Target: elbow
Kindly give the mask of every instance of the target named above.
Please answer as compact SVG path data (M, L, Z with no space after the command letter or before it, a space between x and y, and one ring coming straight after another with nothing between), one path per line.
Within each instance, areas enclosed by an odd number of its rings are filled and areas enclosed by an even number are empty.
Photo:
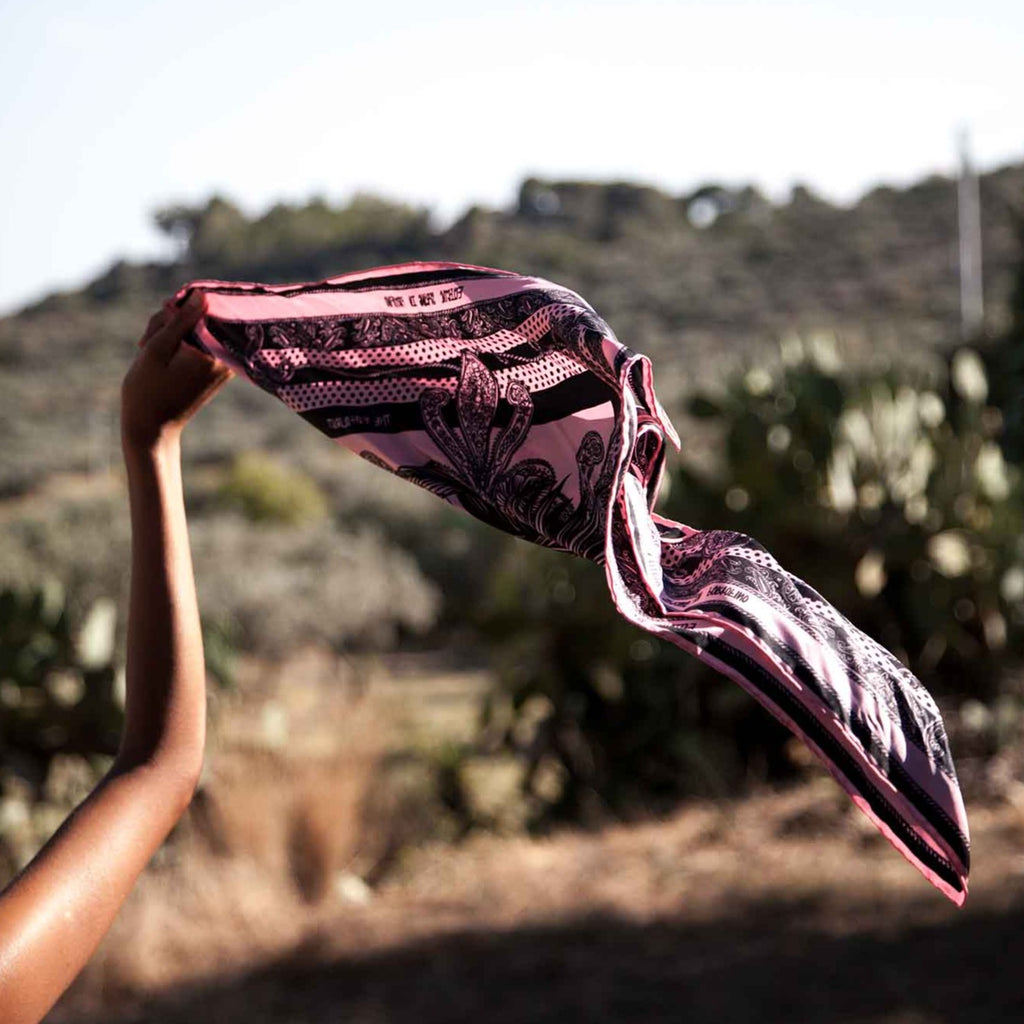
M201 748L196 751L178 753L175 757L156 761L153 767L161 775L161 786L164 791L164 799L169 809L175 813L176 819L184 814L191 802L199 785L203 766L203 753Z
M191 802L199 785L203 766L203 751L199 748L195 750L159 751L146 758L119 757L111 771L111 776L131 776L144 780L146 788L175 821L184 814Z
M202 773L202 757L201 756L188 764L181 766L169 783L168 800L178 819L184 814L192 801L199 786Z

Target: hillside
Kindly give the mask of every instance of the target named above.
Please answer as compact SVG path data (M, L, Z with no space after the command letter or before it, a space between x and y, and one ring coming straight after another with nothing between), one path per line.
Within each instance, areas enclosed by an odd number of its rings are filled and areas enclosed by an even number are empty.
M947 344L957 336L956 187L951 179L932 177L905 189L878 187L850 207L833 206L799 187L785 204L772 204L752 189L705 188L683 197L628 183L524 182L514 210L471 209L444 231L433 227L427 212L363 196L337 208L316 199L301 207L276 206L258 218L248 218L229 202L216 197L200 208L170 208L157 214L158 223L181 243L181 260L167 264L118 264L79 292L57 294L0 322L0 422L6 441L0 461L0 494L21 492L51 472L97 468L116 458L112 417L122 367L151 308L182 282L196 276L281 281L314 279L375 264L442 258L525 270L574 287L594 303L626 343L655 357L663 400L671 409L692 383L712 380L728 361L771 349L785 331L836 330L853 359L878 351L912 353ZM1017 224L1024 201L1024 164L986 174L982 181L984 254L991 329L1000 330L1019 249ZM205 436L195 453L216 457L245 445L287 448L305 432L301 424L248 389L234 388L207 420Z

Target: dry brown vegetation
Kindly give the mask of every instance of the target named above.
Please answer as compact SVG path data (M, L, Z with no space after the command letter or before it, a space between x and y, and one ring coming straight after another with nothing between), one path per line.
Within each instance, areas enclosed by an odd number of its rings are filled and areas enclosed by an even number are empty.
M215 711L216 726L203 793L173 842L144 878L97 957L51 1019L56 1024L218 1022L459 1021L482 1015L497 1021L609 1020L946 1022L1020 1020L1024 1011L1017 939L1024 917L1024 786L1009 786L1000 802L972 808L976 864L968 907L959 912L940 897L865 823L831 781L818 775L798 787L737 802L691 804L664 821L535 839L474 833L461 844L422 838L426 793L395 768L434 743L465 734L481 681L450 674L412 676L308 653L276 667L246 665L243 691ZM420 838L378 870L390 840L419 812Z

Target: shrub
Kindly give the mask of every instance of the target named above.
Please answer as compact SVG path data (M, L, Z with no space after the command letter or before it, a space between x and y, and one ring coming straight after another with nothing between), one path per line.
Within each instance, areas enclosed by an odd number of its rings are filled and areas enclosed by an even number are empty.
M672 497L670 513L688 522L738 529L756 536L790 569L819 589L857 623L904 659L918 674L946 692L989 699L998 691L1003 667L1024 624L1024 553L1019 542L1022 502L1020 471L1005 461L998 443L1002 420L1001 411L987 404L988 383L982 362L973 350L961 348L929 370L894 368L874 372L847 367L829 343L804 344L792 337L784 347L784 359L772 368L757 366L732 378L720 394L699 394L691 403L691 413L713 422L723 435L722 459L714 473L680 472Z
M717 796L736 791L751 781L790 774L794 770L782 751L787 733L733 684L721 679L695 659L627 623L612 607L602 569L588 562L509 540L493 566L489 591L477 611L476 624L489 642L499 686L484 708L482 737L485 745L513 751L527 762L523 788L533 811L532 825L542 828L555 819L595 822L607 817L663 810L685 795Z
M1024 626L1024 551L1019 540L1022 504L1020 474L1004 462L998 443L1000 412L986 404L987 382L977 354L963 349L928 369L855 369L845 365L829 337L806 342L790 337L777 364L754 366L732 376L720 392L695 395L690 412L715 426L720 442L710 468L683 467L672 476L667 513L697 527L737 529L757 537L792 571L806 579L859 625L904 658L925 681L969 708L998 700ZM508 541L494 563L488 591L476 610L474 623L490 644L501 685L485 710L483 738L526 759L525 786L538 811L535 825L560 816L586 820L659 807L688 794L716 795L735 791L751 781L791 775L799 762L788 733L733 684L706 671L696 660L628 625L613 611L599 567Z
M201 608L212 623L233 623L232 635L241 649L262 654L281 654L313 642L335 647L388 649L402 633L422 633L435 622L440 595L421 574L413 558L389 544L369 527L352 534L343 532L326 521L300 529L272 523L255 526L236 515L222 514L195 520L191 530Z
M119 672L115 654L116 607L105 598L95 602L75 629L62 588L52 582L38 589L0 588L0 851L1 873L11 874L23 865L98 780L107 759L116 753L123 714L117 682Z
M225 506L239 509L249 520L257 522L276 522L289 525L298 525L315 522L324 518L328 510L326 498L314 480L304 473L260 452L247 452L236 458L220 491L220 500Z

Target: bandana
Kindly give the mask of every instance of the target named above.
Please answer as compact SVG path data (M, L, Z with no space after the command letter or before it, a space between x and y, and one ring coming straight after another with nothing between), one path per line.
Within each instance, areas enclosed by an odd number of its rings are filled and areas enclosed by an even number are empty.
M595 561L604 567L612 600L620 613L641 628L674 643L738 683L805 742L891 843L955 904L964 903L969 860L968 825L943 724L933 698L907 669L748 536L732 531L694 529L653 513L668 441L678 448L678 436L655 397L650 361L623 345L583 298L548 281L497 270L447 263L412 263L293 286L197 281L185 287L204 291L209 309L189 340L275 396L325 434L379 467L411 481L508 534Z

